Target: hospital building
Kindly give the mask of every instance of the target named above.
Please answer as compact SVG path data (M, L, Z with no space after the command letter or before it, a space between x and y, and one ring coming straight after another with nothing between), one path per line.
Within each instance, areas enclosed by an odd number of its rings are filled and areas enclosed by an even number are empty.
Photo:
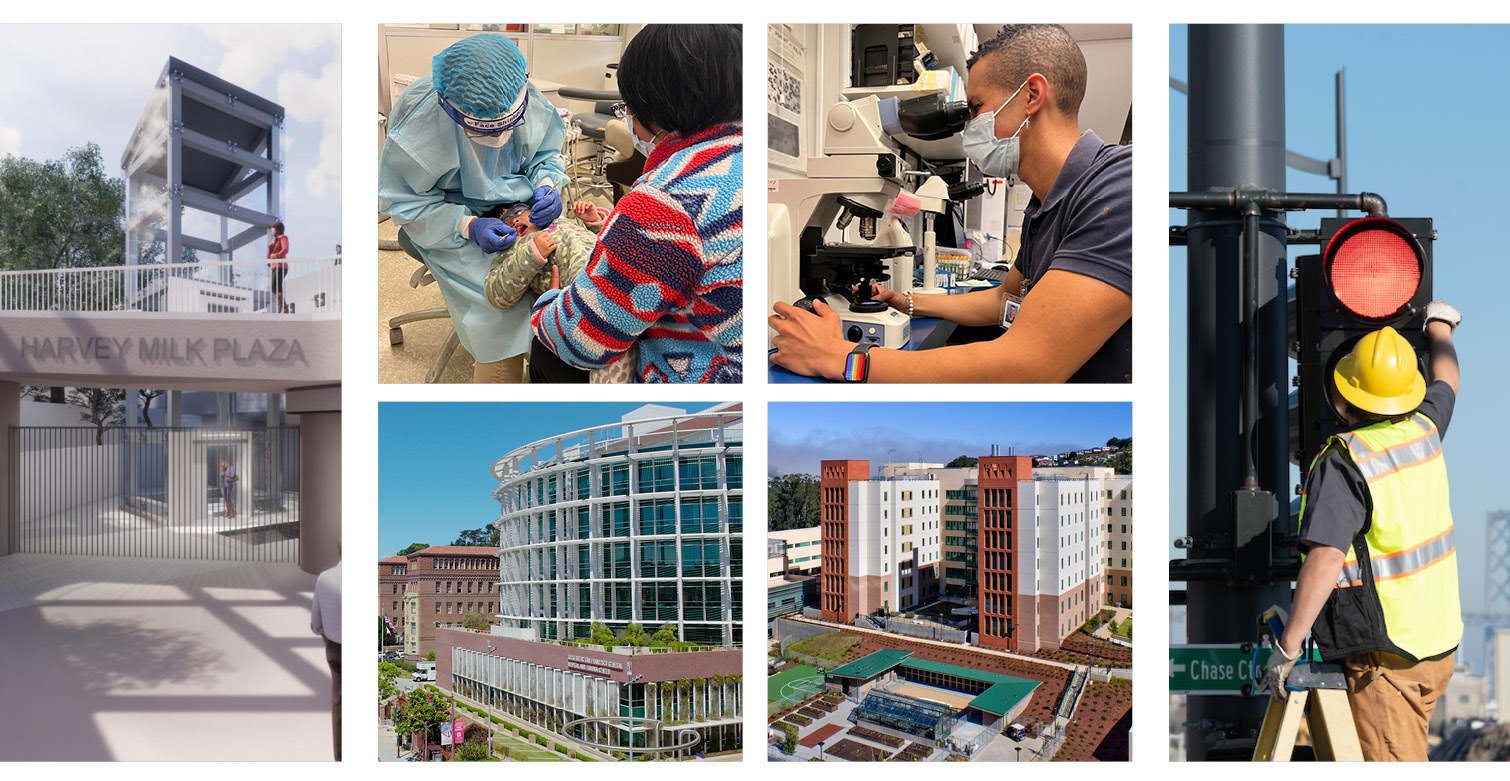
M619 422L566 433L518 447L493 463L494 497L499 503L495 625L487 633L435 625L439 685L553 728L582 718L635 717L642 721L595 722L587 728L612 746L672 746L681 730L696 730L700 753L734 750L740 745L742 650L742 404L730 402L691 412L651 404L625 415ZM668 624L679 640L673 648L590 643L595 624L617 632L638 624L647 635Z
M869 461L829 460L821 462L822 618L846 624L863 615L910 610L946 597L977 607L980 645L1018 651L1055 648L1104 605L1131 605L1132 475L1116 475L1111 467L1033 467L1031 458L997 453L980 459L976 467L946 468L939 464L901 463L884 465L879 476L871 477Z

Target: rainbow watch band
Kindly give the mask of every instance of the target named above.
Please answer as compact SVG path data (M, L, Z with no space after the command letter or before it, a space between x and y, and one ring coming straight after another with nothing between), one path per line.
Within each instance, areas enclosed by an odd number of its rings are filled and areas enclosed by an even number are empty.
M865 383L868 379L869 367L868 350L876 346L876 342L860 342L847 357L843 377L845 382L854 383Z

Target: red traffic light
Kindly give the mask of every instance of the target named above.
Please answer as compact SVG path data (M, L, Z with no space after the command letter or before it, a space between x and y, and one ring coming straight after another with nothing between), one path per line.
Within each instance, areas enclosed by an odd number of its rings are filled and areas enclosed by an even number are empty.
M1349 223L1334 234L1324 253L1325 280L1341 304L1356 317L1372 320L1384 320L1396 316L1414 297L1422 281L1422 265L1424 254L1418 241L1400 224L1384 218L1364 218Z

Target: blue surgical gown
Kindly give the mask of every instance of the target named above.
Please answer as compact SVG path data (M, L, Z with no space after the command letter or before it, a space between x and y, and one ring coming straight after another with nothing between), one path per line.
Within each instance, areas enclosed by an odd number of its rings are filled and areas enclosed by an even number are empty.
M511 310L498 310L487 303L482 286L494 258L457 231L463 216L478 216L498 203L531 202L535 187L554 182L559 193L567 182L560 153L566 129L556 109L532 83L528 88L529 103L525 119L503 147L490 148L469 140L461 127L440 109L430 75L417 80L404 91L389 116L386 144L380 158L379 211L390 216L420 250L441 291L460 341L477 362L490 363L528 352L531 335L529 320L532 298Z

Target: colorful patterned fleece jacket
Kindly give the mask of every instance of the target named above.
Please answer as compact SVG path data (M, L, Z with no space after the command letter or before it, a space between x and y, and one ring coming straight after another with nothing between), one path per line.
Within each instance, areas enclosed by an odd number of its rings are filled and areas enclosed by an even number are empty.
M590 369L610 365L636 344L640 345L636 376L640 382L684 383L741 382L742 375L742 126L737 123L715 126L685 139L673 134L653 149L642 176L611 212L588 265L564 290L548 292L537 300L531 322L542 343L572 366Z

